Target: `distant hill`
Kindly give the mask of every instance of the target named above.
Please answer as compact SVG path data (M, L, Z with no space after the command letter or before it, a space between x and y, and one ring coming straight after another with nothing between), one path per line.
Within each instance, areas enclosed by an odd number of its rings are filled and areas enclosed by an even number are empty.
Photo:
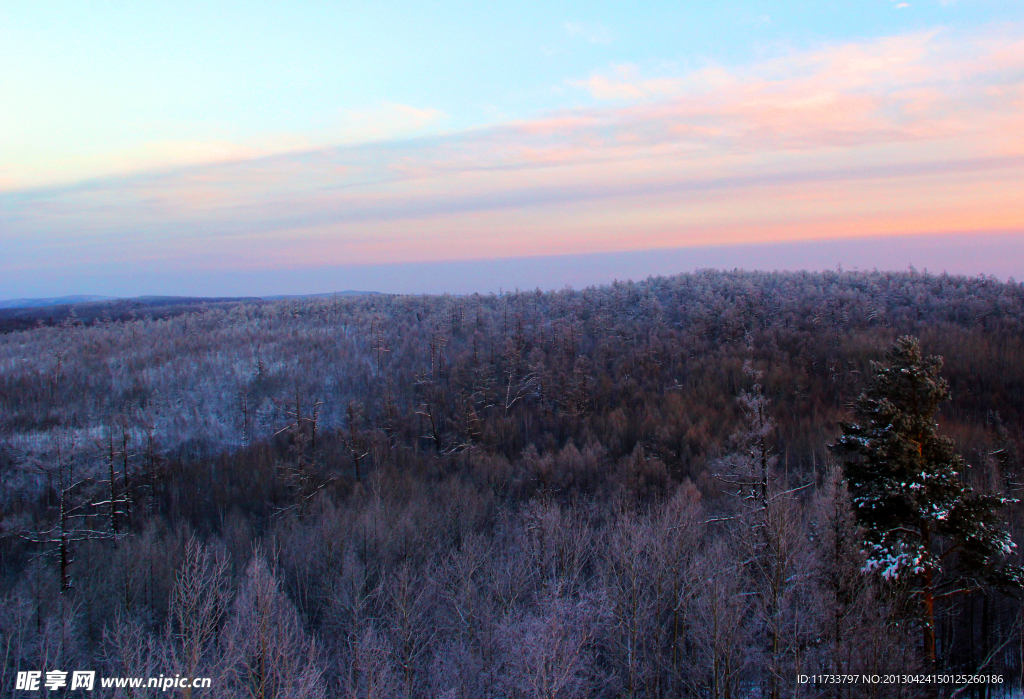
M384 295L382 292L372 291L344 290L333 292L296 295L273 295L259 297L265 300L279 300L295 298L330 298L336 296L348 297L357 296L379 296Z
M92 297L78 297L64 297L64 300L48 304L29 306L22 305L0 307L0 333L10 332L29 329L38 325L53 325L62 323L73 315L78 321L88 324L104 318L114 321L127 321L139 318L169 318L193 311L218 307L230 308L242 303L261 305L268 302L256 297L234 297L218 298L200 297L146 296L131 299ZM85 300L69 301L76 298Z
M116 297L99 296L89 295L71 295L51 298L26 298L6 300L0 300L0 309L21 308L34 308L55 306L62 305L70 305L111 300L115 300Z
M380 292L347 290L327 293L299 295L278 295L258 297L199 297L177 296L145 296L125 298L79 295L50 298L22 299L0 301L0 333L31 329L40 324L53 325L63 322L73 314L80 322L89 323L104 318L114 321L126 321L138 318L168 318L202 309L217 308L230 308L242 303L256 305L291 299L372 296L380 296Z

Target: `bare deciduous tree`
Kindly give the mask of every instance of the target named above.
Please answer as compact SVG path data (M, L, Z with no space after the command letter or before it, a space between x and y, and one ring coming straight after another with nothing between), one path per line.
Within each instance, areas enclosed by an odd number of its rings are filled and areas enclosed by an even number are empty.
M260 551L256 551L248 565L229 619L222 633L221 642L224 648L225 680L236 696L254 699L321 699L327 696L318 644L307 635L295 607L282 591L276 575Z
M218 639L230 605L231 594L229 585L227 560L192 538L186 544L184 558L178 572L171 596L162 649L162 664L171 672L189 677L206 676L222 680L226 671L224 650ZM186 698L191 696L191 688L186 691Z

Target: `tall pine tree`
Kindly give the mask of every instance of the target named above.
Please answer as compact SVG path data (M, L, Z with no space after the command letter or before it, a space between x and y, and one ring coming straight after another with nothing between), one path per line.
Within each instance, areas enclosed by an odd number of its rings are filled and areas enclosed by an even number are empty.
M939 375L943 360L937 356L923 357L916 338L900 337L887 355L885 364L873 363L869 389L860 395L855 406L855 422L842 424L842 434L832 449L845 458L844 472L857 516L865 531L866 571L876 572L886 580L905 582L919 598L925 657L935 662L935 605L944 599L991 586L1021 586L1024 579L1019 569L1003 563L1015 547L996 514L1007 498L976 494L963 480L965 465L950 439L937 435L935 417L939 405L949 397L948 385Z

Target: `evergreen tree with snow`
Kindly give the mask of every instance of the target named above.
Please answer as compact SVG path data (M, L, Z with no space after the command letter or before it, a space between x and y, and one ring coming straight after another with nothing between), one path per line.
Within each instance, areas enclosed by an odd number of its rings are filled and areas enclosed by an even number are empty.
M854 422L842 424L842 434L832 449L845 458L844 472L856 514L865 532L866 571L879 573L884 580L904 582L919 597L926 658L935 662L935 605L943 600L990 586L1022 586L1024 576L1018 568L1003 563L1016 546L1002 527L998 513L1007 498L977 494L963 481L965 462L955 451L952 440L937 435L935 417L939 405L949 397L948 385L939 375L943 360L938 356L923 357L916 338L901 336L887 354L885 363L873 363L869 389L857 398Z

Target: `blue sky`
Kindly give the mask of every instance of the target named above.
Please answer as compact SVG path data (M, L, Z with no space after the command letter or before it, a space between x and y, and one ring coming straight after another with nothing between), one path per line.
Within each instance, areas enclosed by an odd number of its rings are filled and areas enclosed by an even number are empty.
M228 280L251 279L254 294L327 290L294 288L303 270L330 287L349 288L353 269L478 260L908 236L1020 236L1024 217L1019 195L1024 163L1024 37L1019 2L974 0L910 2L603 3L351 3L331 8L312 3L0 2L0 216L0 297L73 293L219 293ZM1024 260L999 257L961 271L1024 275ZM151 270L132 283L111 281L118 269ZM879 247L876 266L906 266ZM557 266L550 266L550 287L563 285ZM425 275L419 286L436 290L436 276ZM950 268L962 261L950 248Z

